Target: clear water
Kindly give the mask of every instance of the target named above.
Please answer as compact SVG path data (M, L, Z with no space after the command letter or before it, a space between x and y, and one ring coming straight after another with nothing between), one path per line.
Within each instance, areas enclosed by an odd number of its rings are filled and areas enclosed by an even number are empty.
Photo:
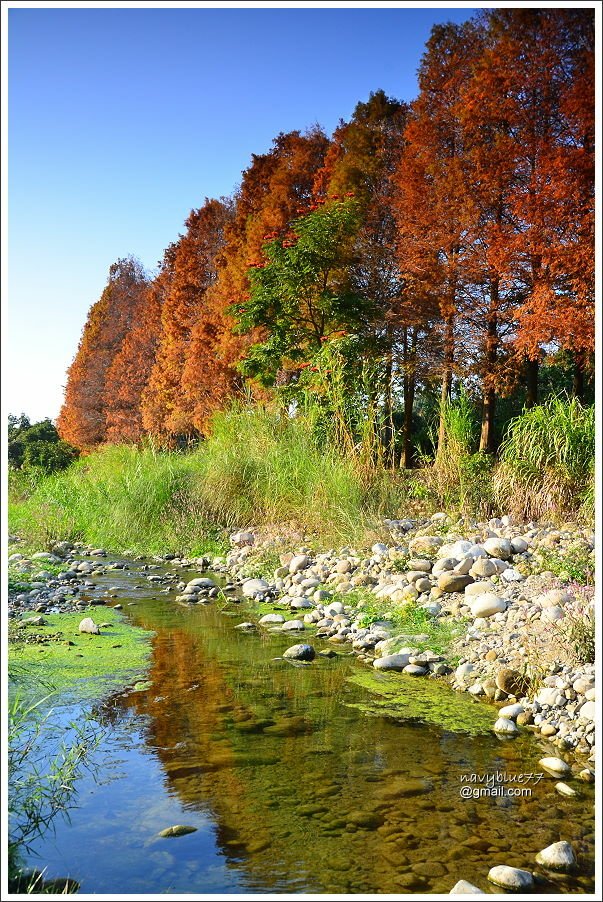
M487 892L500 892L487 882L488 869L500 863L531 870L536 852L561 838L572 842L579 856L580 870L570 877L542 875L537 892L585 893L594 891L594 790L574 780L579 796L567 799L556 794L552 778L529 782L530 797L460 797L469 774L538 772L537 761L547 749L529 734L514 741L500 741L489 731L474 736L403 718L372 716L354 706L371 707L368 691L348 680L367 669L342 647L337 658L318 658L305 668L274 658L301 638L261 632L246 634L234 626L254 616L244 604L180 607L150 584L138 589L145 577L133 570L96 579L99 587L119 585L125 617L155 631L148 690L121 690L96 704L94 714L105 727L95 776L86 773L78 783L77 806L35 845L27 863L46 870L46 877L70 876L79 882L81 893L449 893L458 879L470 880ZM442 706L459 698L441 683L414 680L412 691L427 693L422 703ZM176 838L158 838L160 830L175 824L195 825L197 832ZM77 705L64 709L65 718L80 715Z

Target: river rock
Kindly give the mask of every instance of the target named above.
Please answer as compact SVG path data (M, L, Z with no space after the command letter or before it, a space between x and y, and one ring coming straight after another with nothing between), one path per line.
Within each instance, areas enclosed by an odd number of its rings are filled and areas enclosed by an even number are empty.
M269 584L263 579L259 579L249 579L245 580L242 586L242 592L245 597L251 598L264 593L269 589Z
M493 537L487 539L482 545L492 558L498 558L504 561L508 560L512 554L512 548L511 543L507 538Z
M187 584L186 588L196 588L200 590L205 588L210 589L216 586L215 582L211 579L207 577L200 577L189 581Z
M500 575L502 582L507 584L520 582L524 581L524 576L515 568L509 567L504 569Z
M566 762L559 758L555 757L546 757L539 760L538 764L541 768L554 777L563 777L568 776L571 772L571 767Z
M470 584L465 587L465 598L467 604L471 604L474 599L478 596L487 593L492 593L496 594L496 586L489 580L481 580Z
M573 797L577 795L576 791L565 783L563 782L559 782L555 784L555 789L557 793L565 797Z
M542 596L537 599L543 608L550 607L563 607L568 603L573 602L573 596L568 592L558 589L554 589L547 592Z
M502 865L491 868L488 874L488 880L498 886L514 891L527 891L532 889L534 885L534 880L532 875L529 871Z
M438 536L416 536L408 542L410 554L419 556L423 554L430 555L436 554L441 546L444 544L442 538Z
M285 619L283 615L275 613L269 613L261 617L259 621L260 624L281 624L285 622Z
M290 604L291 609L296 610L309 609L314 607L307 597L301 597L292 600Z
M304 644L298 644L287 648L282 657L296 660L307 661L312 661L315 657L315 650L312 645Z
M555 622L560 620L564 618L564 613L562 608L558 606L554 606L545 607L542 611L541 620L549 622Z
M497 673L495 679L497 688L509 695L520 697L523 693L524 683L524 679L518 671L510 668L500 668Z
M511 539L511 544L512 550L514 554L520 554L525 553L528 549L528 542L522 537L518 536Z
M497 568L490 558L484 557L479 557L473 564L469 571L471 575L477 578L488 577L497 573Z
M82 633L86 633L98 635L100 632L98 625L94 622L92 618L88 617L82 620L79 624L78 630Z
M472 543L466 540L459 540L453 543L449 543L441 546L439 552L442 557L450 557L460 561L471 553Z
M560 841L552 844L539 852L536 856L537 863L544 867L555 871L570 872L576 867L577 863L576 855L572 846L568 841Z
M500 708L498 713L500 718L506 718L511 720L516 721L517 717L524 712L524 707L520 704L512 704Z
M283 622L280 628L284 631L304 630L305 628L304 622L298 619Z
M310 562L309 557L305 554L294 555L289 564L289 570L290 574L294 574L299 572L305 569L309 566Z
M197 831L197 827L185 825L175 825L170 827L166 828L159 832L159 837L177 837L189 834Z
M428 672L427 668L417 665L408 663L408 665L403 668L403 672L409 675L414 676L424 676Z
M594 721L596 716L596 705L594 701L586 701L579 710L579 719L586 721Z
M31 560L44 560L53 563L60 563L61 559L57 556L48 552L36 552L31 556Z
M547 705L553 707L555 707L563 704L565 700L565 696L560 691L554 687L542 687L535 698L539 705Z
M432 571L433 563L431 560L420 558L413 558L408 561L408 567L410 571L420 571L424 573L428 573Z
M245 546L250 546L254 544L255 540L254 534L248 531L243 531L232 534L230 538L231 545L240 547Z
M452 572L454 571L443 571L438 578L438 588L447 593L462 592L469 584L473 582L473 577L468 575Z
M480 617L489 617L505 611L507 607L507 600L492 593L487 592L479 595L470 602L471 614L476 619Z
M245 631L252 631L256 630L256 625L251 622L242 622L235 625L235 628Z
M455 679L461 683L466 681L474 670L473 664L467 662L458 666L455 671Z
M469 882L461 879L455 885L450 891L449 894L482 894L482 890L476 886Z
M514 721L505 717L499 717L495 723L493 729L498 735L509 735L507 736L516 735L519 731Z
M378 670L388 671L394 671L401 672L409 663L410 654L402 653L404 654L393 654L378 658L373 661L373 667Z

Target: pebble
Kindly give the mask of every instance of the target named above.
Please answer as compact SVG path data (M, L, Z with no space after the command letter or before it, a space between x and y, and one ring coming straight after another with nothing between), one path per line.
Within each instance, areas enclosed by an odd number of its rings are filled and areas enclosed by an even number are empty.
M519 731L514 721L505 717L499 717L495 723L493 729L497 734L502 735L515 736Z
M566 784L562 782L555 783L555 789L557 792L559 794L566 797L573 797L577 795L576 791Z

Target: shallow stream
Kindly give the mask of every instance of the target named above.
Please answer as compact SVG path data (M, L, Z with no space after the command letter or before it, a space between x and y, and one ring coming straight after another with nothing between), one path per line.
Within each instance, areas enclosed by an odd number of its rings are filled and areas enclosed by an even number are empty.
M334 643L265 631L245 633L235 628L238 622L258 618L253 605L216 602L183 607L146 580L138 562L130 562L131 569L95 577L97 595L118 586L111 604L122 603L124 616L154 632L148 681L104 697L94 708L94 716L104 727L104 737L95 757L98 767L78 782L77 806L36 843L27 863L46 870L46 877L73 877L82 893L446 893L462 878L489 892L500 892L486 881L489 869L499 863L539 872L538 892L593 892L594 855L593 787L573 780L578 795L569 799L556 794L552 777L537 778L542 754L559 754L527 733L515 740L500 741L491 731L496 711L440 683L400 675L400 704L382 709L360 680L370 670L340 645L334 658L318 656L310 665L298 666L277 657L295 642L311 641L318 652ZM569 878L536 871L536 852L561 839L571 841L579 857L580 871ZM452 711L461 704L465 717L443 719L447 728L426 721L425 712ZM158 832L176 823L197 827L196 832L175 838L159 838ZM71 704L62 711L66 719L80 716L80 706ZM92 610L96 620L102 620L102 609Z

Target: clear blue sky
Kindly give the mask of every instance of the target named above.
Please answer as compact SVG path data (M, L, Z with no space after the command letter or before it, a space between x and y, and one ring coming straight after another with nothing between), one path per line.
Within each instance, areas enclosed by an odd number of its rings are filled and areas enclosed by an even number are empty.
M25 412L34 419L58 415L67 368L74 356L89 307L100 296L112 261L131 253L148 268L155 268L167 244L176 238L189 211L208 197L231 194L253 154L267 151L275 134L320 123L330 134L341 118L349 118L356 104L378 88L399 99L410 100L417 96L416 71L433 23L466 20L478 8L354 9L313 9L148 9L9 9L9 236L8 331L5 371L5 407L13 413Z

